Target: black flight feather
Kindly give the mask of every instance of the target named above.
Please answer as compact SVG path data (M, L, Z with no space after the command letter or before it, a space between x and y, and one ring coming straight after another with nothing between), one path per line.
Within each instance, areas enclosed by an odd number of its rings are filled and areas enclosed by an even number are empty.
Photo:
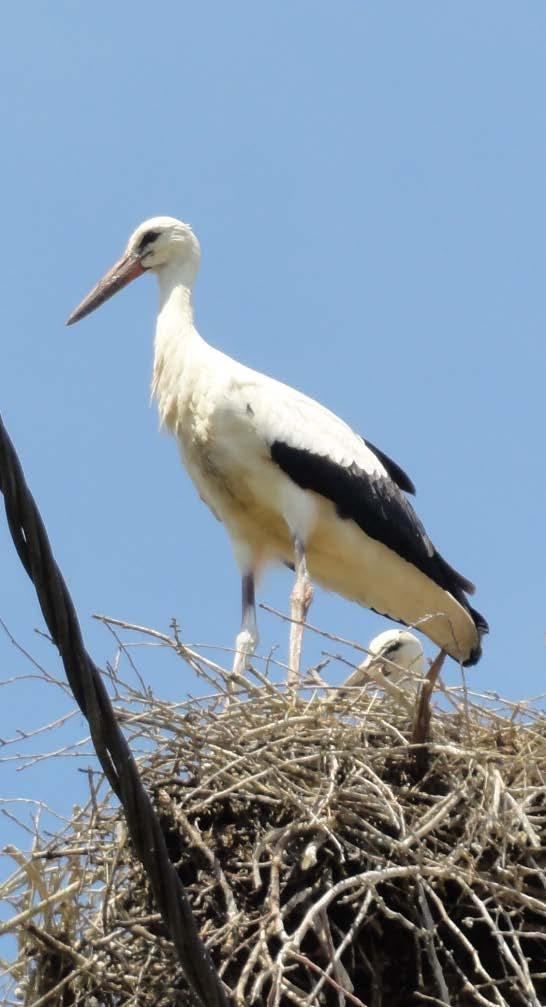
M328 458L276 440L270 447L272 460L301 488L314 491L333 502L340 517L353 520L369 537L383 543L451 594L469 612L479 632L487 632L487 624L482 616L470 607L465 594L474 592L474 585L447 563L435 548L410 504L401 491L401 481L410 482L403 472L395 466L399 478L369 475L354 462L349 466L340 465ZM385 459L367 442L369 447L375 452L389 472Z
M367 439L362 438L369 449L373 452L383 465L389 475L398 486L402 490L415 496L416 490L412 481L400 466Z

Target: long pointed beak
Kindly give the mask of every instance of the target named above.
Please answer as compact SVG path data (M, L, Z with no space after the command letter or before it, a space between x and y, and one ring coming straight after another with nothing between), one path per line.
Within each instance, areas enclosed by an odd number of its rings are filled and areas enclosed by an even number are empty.
M118 291L146 271L137 257L126 254L114 264L111 268L81 302L68 318L66 324L71 325L78 321L93 311L114 295Z

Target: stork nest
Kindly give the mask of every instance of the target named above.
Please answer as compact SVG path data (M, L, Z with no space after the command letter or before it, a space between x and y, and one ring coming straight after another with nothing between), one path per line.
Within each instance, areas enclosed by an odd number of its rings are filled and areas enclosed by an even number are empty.
M546 1002L546 717L531 706L469 695L463 687L435 692L427 745L412 744L414 718L407 702L361 689L336 694L312 687L295 695L257 674L226 707L226 673L181 645L176 638L159 637L214 684L214 695L175 706L115 682L117 710L137 748L143 778L162 820L169 847L201 929L234 1005L323 1007L408 1007L413 1004L538 1007ZM18 957L11 965L19 1002L29 1005L105 1007L195 1007L139 862L135 859L118 804L94 782L87 807L77 809L68 829L46 843L40 836L33 854L23 859L9 890L18 940Z

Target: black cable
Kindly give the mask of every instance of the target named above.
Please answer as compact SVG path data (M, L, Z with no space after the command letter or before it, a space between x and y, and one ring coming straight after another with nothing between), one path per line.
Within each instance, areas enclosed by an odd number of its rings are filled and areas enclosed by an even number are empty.
M64 579L54 558L43 521L25 479L20 462L0 416L0 489L3 493L9 529L20 560L34 585L46 624L61 656L69 684L79 706L89 723L91 738L105 775L124 808L128 829L136 851L148 875L157 906L169 931L189 986L205 1007L228 1007L228 999L211 958L199 935L195 919L183 885L169 857L165 840L158 817L144 788L129 746L119 726L100 671L85 648L76 611Z

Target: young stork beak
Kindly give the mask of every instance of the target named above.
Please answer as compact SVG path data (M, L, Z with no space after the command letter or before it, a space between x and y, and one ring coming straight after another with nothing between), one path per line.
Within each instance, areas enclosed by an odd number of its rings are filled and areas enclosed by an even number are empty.
M146 271L137 255L127 253L116 262L68 317L66 324L71 325L78 321L96 309L126 285Z

